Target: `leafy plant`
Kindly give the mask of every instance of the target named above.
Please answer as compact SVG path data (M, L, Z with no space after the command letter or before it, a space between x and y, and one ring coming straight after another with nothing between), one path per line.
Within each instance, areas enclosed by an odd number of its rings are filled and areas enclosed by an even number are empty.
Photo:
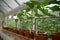
M17 18L22 18L23 15L26 15L28 17L26 18L33 18L31 14L27 13L30 11L33 10L35 12L35 16L38 17L46 15L44 16L48 15L47 16L55 17L55 15L49 13L48 11L49 10L44 8L44 7L50 4L58 4L59 5L60 3L60 1L52 0L48 2L46 1L40 2L36 1L32 1L24 3L25 4L28 6L25 10L25 11L22 10L17 16L19 17ZM48 8L49 8L53 10L54 11L60 11L60 10L59 6L53 6L54 7L45 7ZM42 11L44 15L39 14L38 11L38 10ZM29 17L28 15L29 15L31 16ZM25 14L29 14L27 15Z
M18 29L17 28L15 20L9 20L4 24L8 26L7 27L14 29Z
M55 18L55 17L52 18L40 18L36 19L37 24L36 22L37 26L37 27L40 33L43 32L43 33L46 32L50 35L52 33L58 33L59 32L60 34L60 28L59 30L60 27L57 25L60 25L59 21L60 23L59 19L60 21L60 18L58 17Z
M44 8L46 6L50 4L53 4L49 2L51 1L47 2L45 1L41 2L35 1L31 1L29 2L24 3L28 6L28 7L27 11L28 9L27 13L28 12L32 10L35 12L35 16L37 16L38 17L43 15L39 14L38 13L38 9L43 12L44 15L50 16L54 16L55 18L55 15L48 13L48 10ZM60 9L59 6L55 6L53 7L49 7L49 8L53 10L53 11L60 11ZM57 1L56 2L54 1L52 2L56 3ZM58 4L58 3L57 2L57 4ZM56 9L54 9L54 8L55 8ZM46 7L46 8L47 8L47 7ZM52 8L53 8L53 9L52 9ZM58 9L59 9L59 10L58 10Z
M37 18L39 18L44 16L49 16L49 17L57 17L55 15L49 13L47 8L51 9L54 12L56 11L60 11L60 8L59 8L60 6L58 6L56 5L52 7L44 7L51 4L58 4L59 5L60 4L60 1L52 0L47 2L48 1L38 2L38 1L30 1L30 2L27 2L23 4L26 4L26 6L29 6L25 9L25 11L23 10L17 16L21 20L21 19L24 19L23 16L26 16L27 19L33 19L34 17L33 16L32 13L31 14L28 12L33 11L34 12L35 18L37 17ZM43 15L40 14L38 13L38 10L42 11ZM27 15L27 14L29 14ZM46 8L46 9L45 9ZM29 16L28 16L29 15Z
M17 28L18 19L15 19L16 25Z

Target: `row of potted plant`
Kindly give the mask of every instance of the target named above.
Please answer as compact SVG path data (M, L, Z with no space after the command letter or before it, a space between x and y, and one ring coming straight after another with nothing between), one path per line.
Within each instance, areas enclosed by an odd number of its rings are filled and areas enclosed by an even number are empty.
M15 30L7 27L3 27L3 29L7 30L20 35L24 36L28 38L34 39L34 33L33 32L29 32L29 30L25 30L19 29L20 30L15 29Z
M36 38L36 40L42 40L40 39L45 40L49 39L48 38L48 36L41 34L37 34L39 35L35 34L34 30L33 32L29 32L29 30L24 30L20 29L18 30L14 30L10 28L6 27L3 27L3 29L10 31L23 36L29 38L33 39Z
M10 28L6 27L4 27L2 28L15 33L23 36L29 38L34 39L35 38L37 40L48 40L48 35L46 34L35 34L34 30L33 32L29 32L29 30L24 30L20 29L18 30L14 30ZM52 33L52 34L51 37L52 35L52 40L60 40L60 33Z

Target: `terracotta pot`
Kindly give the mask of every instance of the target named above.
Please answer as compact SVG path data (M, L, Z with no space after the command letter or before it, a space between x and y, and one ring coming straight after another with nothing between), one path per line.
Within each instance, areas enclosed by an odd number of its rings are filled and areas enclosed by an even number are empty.
M25 36L29 38L31 38L31 34L29 32L25 32Z
M12 29L10 28L8 28L8 31L12 31Z
M32 31L31 33L27 30L24 32L26 37L33 39L34 39L34 33Z
M2 28L8 30L10 28L6 27L4 27Z
M44 34L40 34L36 35L36 40L48 40L48 35Z
M31 32L31 38L34 39L34 32Z
M53 33L52 36L52 40L60 40L60 33Z
M18 34L18 30L10 30L13 32Z
M24 31L22 30L18 30L19 34L24 36Z

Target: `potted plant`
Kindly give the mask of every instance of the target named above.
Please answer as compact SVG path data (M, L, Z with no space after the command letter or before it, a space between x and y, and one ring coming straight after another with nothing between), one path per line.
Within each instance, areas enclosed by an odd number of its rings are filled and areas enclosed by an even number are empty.
M26 2L25 4L28 6L28 9L26 9L26 12L28 12L32 10L34 13L33 13L34 16L31 17L33 18L33 21L35 23L35 19L37 17L37 18L40 18L41 16L44 16L38 13L38 9L41 10L44 13L44 15L48 15L48 16L54 16L54 15L48 13L48 10L41 8L41 6L43 6L43 7L47 5L47 3L46 4L42 5L43 3L45 3L45 2L41 2L41 5L40 2L37 2L37 1ZM36 25L35 25L35 31L36 31ZM44 36L41 36L42 38L44 38ZM44 35L42 34L42 35ZM40 36L40 35L39 35ZM46 37L47 37L47 36ZM48 38L47 38L48 39Z
M48 35L46 34L37 34L36 36L36 40L48 40Z
M43 8L47 5L49 5L49 4L55 4L56 3L59 4L59 2L58 3L56 1L49 1L49 2L43 1L43 2L38 2L38 1L30 1L30 2L27 2L23 4L26 4L28 7L26 8L26 11L23 11L21 13L17 15L19 19L21 20L21 19L23 15L29 14L29 15L32 15L32 16L30 16L30 17L27 15L28 18L32 18L33 19L33 25L35 23L35 20L36 18L40 18L42 16L42 17L45 17L45 16L55 17L55 15L51 14L48 12L48 9ZM60 9L59 6L53 6L53 7L45 7L57 12L56 11L58 10L59 11ZM38 10L39 10L43 12L43 15L42 15L38 13ZM32 10L34 13L30 14L28 12ZM37 30L36 28L37 28L35 24L35 32ZM57 8L58 8L58 9ZM33 15L32 14L33 14Z

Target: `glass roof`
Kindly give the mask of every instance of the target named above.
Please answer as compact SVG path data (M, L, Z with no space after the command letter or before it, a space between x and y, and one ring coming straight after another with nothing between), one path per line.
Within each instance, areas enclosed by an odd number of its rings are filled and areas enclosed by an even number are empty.
M13 9L19 6L18 5L14 0L13 0L3 0Z
M16 12L17 14L17 11L15 9L19 10L19 11L25 8L26 8L27 7L22 5L25 5L23 3L31 0L0 0L0 10L4 12L6 16L7 15L9 14L9 15ZM21 9L19 9L19 8L20 8ZM23 8L23 7L24 7L24 8Z
M1 6L0 5L0 11L1 9L4 13L8 12Z
M12 9L16 9L16 8L21 6L21 4L22 6L24 2L31 1L29 0L21 0L23 1L19 0L0 0L0 10L4 12L6 15L7 12L15 11ZM21 9L20 8L20 10L21 10ZM8 13L8 14L9 14L10 13Z
M21 0L23 1L19 0L15 0L21 5L25 2L30 1L28 0Z
M5 10L10 11L12 10L2 1L0 1L0 4Z

